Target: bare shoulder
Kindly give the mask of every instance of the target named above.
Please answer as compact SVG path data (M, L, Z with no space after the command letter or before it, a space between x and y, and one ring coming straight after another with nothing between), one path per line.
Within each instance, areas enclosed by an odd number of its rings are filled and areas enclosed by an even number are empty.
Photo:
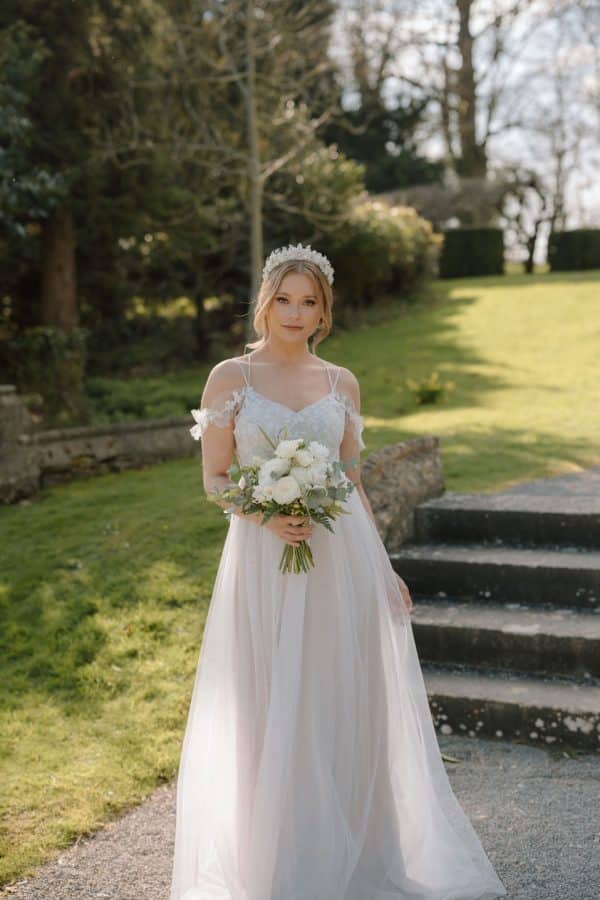
M343 366L339 366L339 374L337 384L337 388L343 393L345 393L352 398L357 408L360 408L360 387L358 379L351 370Z
M209 372L202 395L202 405L206 405L222 394L233 391L241 387L245 383L241 367L235 357L220 360Z

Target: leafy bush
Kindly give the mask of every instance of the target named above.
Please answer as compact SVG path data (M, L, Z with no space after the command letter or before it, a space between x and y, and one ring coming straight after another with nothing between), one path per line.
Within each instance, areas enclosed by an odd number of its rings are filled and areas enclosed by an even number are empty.
M85 366L85 352L86 334L85 329L77 328L66 330L43 325L23 330L4 347L3 354L19 390L24 393L34 393L42 398L42 413L46 425L57 424L86 423L90 417L83 391L83 378Z
M366 201L356 205L342 236L320 242L318 247L330 257L335 269L336 294L344 305L359 307L372 304L383 295L409 292L420 279L433 271L440 242L439 236L434 233L431 223L420 217L413 208L402 206L389 206L378 201Z
M86 378L85 385L87 395L95 423L109 423L188 415L191 408L198 406L201 387L206 377L205 369L192 368L173 373L167 373L151 377L124 379L94 376Z
M197 361L196 322L192 316L181 316L169 318L158 315L141 315L133 317L108 319L90 329L87 346L88 364L87 372L91 375L114 374L135 374L142 375L169 371L189 365Z

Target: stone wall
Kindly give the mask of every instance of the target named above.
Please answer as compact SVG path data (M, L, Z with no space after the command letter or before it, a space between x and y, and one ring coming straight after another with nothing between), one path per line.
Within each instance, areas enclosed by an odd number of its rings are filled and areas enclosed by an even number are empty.
M36 431L31 416L12 385L0 385L0 503L11 503L33 494L42 487L80 477L86 477L105 472L138 467L142 465L196 454L198 445L191 438L189 431L191 421L189 416L92 426Z
M197 448L189 433L190 417L186 416L96 426L57 429L39 432L35 439L43 486L53 484L79 476L83 476L138 467L145 464L193 455Z
M371 453L361 464L361 478L377 523L378 532L389 553L395 552L405 541L415 539L414 509L420 502L443 495L445 488L438 436L426 435L418 438L384 447Z
M36 431L31 416L11 385L0 385L0 503L11 503L32 495L45 486L110 471L119 471L165 460L196 455L200 446L190 437L191 420L189 416L73 428ZM438 439L434 434L381 448L369 454L361 463L361 478L376 519L378 530L388 552L395 552L406 540L414 538L414 509L421 501L440 496L445 491Z

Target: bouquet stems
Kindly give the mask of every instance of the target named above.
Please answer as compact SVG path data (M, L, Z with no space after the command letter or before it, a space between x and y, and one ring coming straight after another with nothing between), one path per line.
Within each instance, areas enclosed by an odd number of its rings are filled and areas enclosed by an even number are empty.
M308 543L303 540L300 544L296 545L286 544L283 551L279 567L280 571L284 573L292 572L297 573L301 572L306 572L315 565L311 549Z

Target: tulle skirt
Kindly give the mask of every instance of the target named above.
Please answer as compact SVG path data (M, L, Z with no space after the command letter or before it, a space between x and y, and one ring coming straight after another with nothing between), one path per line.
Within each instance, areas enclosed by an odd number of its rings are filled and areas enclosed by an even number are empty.
M345 501L349 513L334 520L334 535L317 524L309 540L316 566L307 573L283 574L278 569L284 542L267 529L235 515L231 518L216 576L201 647L179 767L171 900L490 900L507 894L477 835L453 793L440 754L412 630L388 554L356 490Z

